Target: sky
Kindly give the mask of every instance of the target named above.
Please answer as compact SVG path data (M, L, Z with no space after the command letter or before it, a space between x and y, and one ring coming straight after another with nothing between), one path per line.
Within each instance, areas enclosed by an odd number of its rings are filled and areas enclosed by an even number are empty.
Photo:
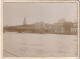
M6 25L10 26L19 25L23 24L24 16L26 18L26 22L27 24L31 24L37 22L43 22L52 24L58 22L58 20L60 20L62 18L66 19L68 21L73 21L77 20L77 3L38 3L40 2L36 3L14 3L16 2L12 3L4 2L3 5L3 26L7 26Z

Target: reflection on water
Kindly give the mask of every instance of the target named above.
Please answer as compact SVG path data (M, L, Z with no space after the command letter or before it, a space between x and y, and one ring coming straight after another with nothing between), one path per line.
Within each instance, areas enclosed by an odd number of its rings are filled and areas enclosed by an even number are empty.
M64 56L69 57L73 57L77 56L77 36L75 35L67 35L53 34L37 34L23 33L4 33L3 36L3 40L4 38L3 43L3 49L18 56L23 57L27 56L30 57L31 56L36 57L34 56L39 57L60 57L58 56L62 57L66 57ZM5 54L4 52L4 56L8 56Z

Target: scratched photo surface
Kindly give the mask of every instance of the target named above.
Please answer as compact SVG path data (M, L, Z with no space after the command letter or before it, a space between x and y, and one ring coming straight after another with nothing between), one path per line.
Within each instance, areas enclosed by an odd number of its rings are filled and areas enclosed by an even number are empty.
M3 5L3 57L77 57L78 55L78 15L77 10L78 12L78 6L77 8L78 4L76 3L67 3L69 2L61 3L62 2L55 3L57 2L51 3L38 3L40 2L32 3L12 3L4 2Z

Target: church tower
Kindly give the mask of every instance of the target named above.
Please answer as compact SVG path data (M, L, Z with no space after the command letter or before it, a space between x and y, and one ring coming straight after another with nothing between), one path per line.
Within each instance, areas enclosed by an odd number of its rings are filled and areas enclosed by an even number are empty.
M26 18L24 17L23 25L26 25Z

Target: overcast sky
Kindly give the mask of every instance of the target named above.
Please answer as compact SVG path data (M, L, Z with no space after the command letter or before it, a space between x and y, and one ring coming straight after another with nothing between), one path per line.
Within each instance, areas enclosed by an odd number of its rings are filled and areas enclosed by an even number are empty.
M6 25L12 26L15 25L19 25L23 24L24 16L26 18L26 22L27 24L31 24L37 22L43 21L43 22L52 24L56 22L60 19L63 18L67 20L68 21L72 21L77 20L77 3L3 3L3 24Z

